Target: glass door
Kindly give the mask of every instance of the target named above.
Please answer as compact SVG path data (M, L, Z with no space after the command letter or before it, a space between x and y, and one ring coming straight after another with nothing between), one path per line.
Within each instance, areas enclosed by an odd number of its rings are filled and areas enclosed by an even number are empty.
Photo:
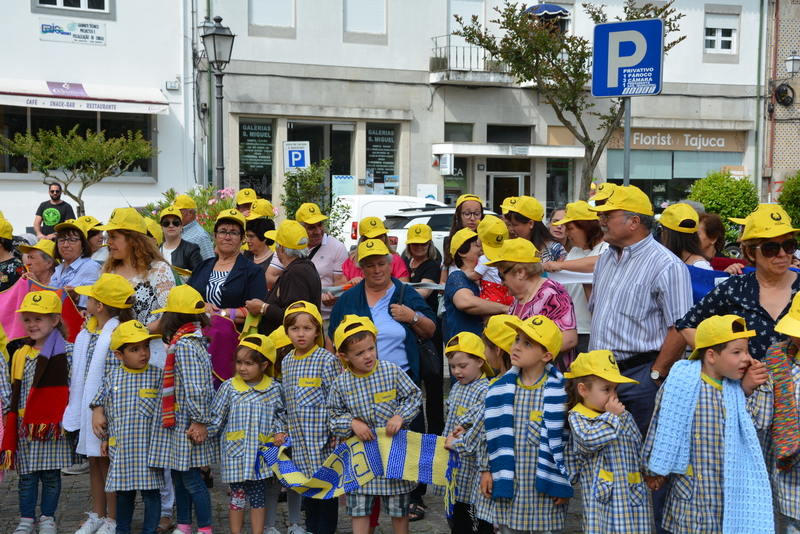
M523 179L523 175L491 175L488 181L490 185L490 203L491 209L497 213L501 213L500 206L504 199L509 197L522 195Z

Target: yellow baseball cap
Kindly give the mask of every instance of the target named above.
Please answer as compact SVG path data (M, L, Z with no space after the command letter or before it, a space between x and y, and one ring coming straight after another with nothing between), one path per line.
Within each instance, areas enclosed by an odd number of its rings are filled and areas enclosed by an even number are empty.
M477 228L477 232L483 248L483 253L489 260L493 260L499 257L503 242L509 238L508 226L502 220L495 216L491 215L486 215L480 222Z
M502 262L525 263L537 263L541 262L541 255L537 248L528 240L523 238L505 239L503 245L497 258L484 264L491 266L496 265Z
M777 332L795 337L800 337L800 293L796 293L792 301L790 310L777 324L774 329Z
M697 233L699 225L699 216L694 208L687 204L681 203L668 206L662 213L659 222L662 226L674 231L684 233Z
M591 206L586 201L578 201L566 204L565 217L559 221L552 223L554 226L567 224L567 223L575 221L585 221L598 220L599 218L595 212L590 211Z
M172 288L169 292L165 307L152 311L151 314L156 314L166 312L189 314L198 314L205 313L205 303L200 293L189 285L180 285Z
M135 291L127 279L119 275L108 273L103 273L92 286L76 286L75 291L79 294L91 297L109 306L124 309L130 308L133 305L127 303L128 299L135 294Z
M569 371L564 373L564 378L578 378L591 375L594 375L616 384L629 383L638 384L638 381L628 378L622 375L619 370L618 365L612 353L608 350L596 350L585 353L580 353L570 366Z
M77 219L76 222L83 227L87 235L89 231L94 230L98 226L102 224L99 220L92 216L82 216Z
M5 219L0 219L0 238L9 239L10 241L13 237L13 227L10 222Z
M88 232L83 224L80 223L74 219L69 219L65 221L56 225L54 229L57 233L66 230L73 229L81 233L84 237L88 237Z
M160 335L150 333L145 325L136 320L130 320L119 325L112 334L110 348L113 350L117 350L125 344L136 343L147 340L160 339Z
M264 236L268 239L272 240L284 247L295 250L300 250L307 248L309 240L307 232L303 226L298 222L286 219L282 221L278 229L265 232Z
M257 199L257 195L254 189L250 188L245 188L238 191L236 195L235 200L236 205L241 205L250 204Z
M542 221L544 217L544 209L541 203L533 197L527 196L522 196L517 198L517 200L513 208L508 211L517 213L528 219L536 221Z
M165 216L169 216L176 217L182 221L182 215L179 208L173 205L165 208L160 212L159 217L159 223Z
M263 217L271 218L275 216L274 206L266 199L257 199L251 203L250 214L245 218L248 221Z
M485 352L485 345L482 339L474 333L468 332L461 332L455 336L446 344L445 351L445 355L457 352L463 352L469 355L479 357L483 362L481 369L485 376L490 377L494 376L494 372L486 359Z
M747 217L741 218L732 217L728 217L728 220L736 224L745 225L748 220L752 214L761 210L764 210L772 208L776 206L775 204L761 203L756 207L754 211L750 213Z
M359 222L359 234L369 238L375 238L381 235L387 234L388 232L384 225L382 220L377 217L371 216L363 219Z
M164 236L163 231L159 223L153 219L149 217L143 217L144 221L148 230L149 234L153 236L156 240L158 247L162 244L164 240Z
M744 319L736 315L729 314L727 315L718 315L707 318L698 325L695 336L695 347L697 347L691 354L688 359L693 360L700 358L702 351L710 347L737 339L753 337L757 333L753 330L747 330L746 323ZM739 332L733 332L733 324L740 324L743 330Z
M450 253L453 257L465 242L478 236L476 232L468 228L462 228L453 235L450 242Z
M147 235L147 226L141 215L133 208L117 208L113 210L107 224L95 227L96 230L108 231L123 230L135 231Z
M365 258L371 256L383 256L391 254L388 248L380 239L368 239L359 244L358 249L358 261L360 262Z
M239 224L243 229L246 225L246 220L242 213L235 209L231 209L227 210L224 210L218 214L216 221L219 222L225 220Z
M546 351L551 352L556 357L560 352L563 341L563 336L561 331L555 323L550 319L541 315L535 315L528 319L517 324L511 324L510 326L519 332L523 333L533 340L539 343L544 347Z
M601 206L596 206L589 209L595 212L604 211L622 210L640 214L653 216L654 213L651 202L648 196L637 187L632 186L616 186L610 194L606 203Z
M239 346L247 347L252 349L264 356L268 361L274 364L276 360L276 348L272 340L267 336L260 334L248 334L240 341Z
M600 201L608 199L615 189L616 189L617 185L609 182L605 182L598 185L596 190L596 194L591 199L595 201Z
M300 206L295 215L295 219L297 222L312 225L328 219L328 217L322 214L320 209L315 203L305 203Z
M759 209L752 213L747 219L742 236L742 241L754 239L764 239L776 237L790 233L797 233L799 230L793 228L791 218L783 208L777 205L772 205L770 209Z
M416 224L409 227L407 234L407 238L405 242L407 245L412 244L425 244L432 240L432 229L426 224Z
M178 209L197 209L196 203L192 197L186 194L181 194L176 197L173 203L173 206Z
M27 293L24 298L20 308L16 311L17 313L28 312L44 314L62 313L62 302L58 295L52 291L36 291Z
M490 317L484 330L484 334L487 339L509 354L517 334L517 330L511 325L518 325L522 323L521 319L514 315L495 315Z
M514 211L519 197L508 197L503 200L500 206L501 212L504 215L510 211Z
M286 318L293 314L302 313L306 313L312 316L317 321L320 326L318 330L318 334L315 340L318 346L324 347L324 335L322 331L323 320L318 308L312 303L305 301L297 301L286 308L284 315L284 323Z
M336 329L334 333L334 345L337 350L341 350L342 345L347 338L355 334L362 332L370 332L377 338L377 329L372 320L367 317L352 315L345 315L342 321Z
M19 251L23 253L28 254L33 250L39 250L47 254L53 258L55 254L56 244L54 241L46 239L40 239L36 244L32 246L26 245L19 245L18 247Z
M285 329L282 325L271 332L268 336L277 350L281 349L288 346L293 345L291 340L286 333Z
M459 196L456 203L456 208L458 208L463 202L468 201L476 201L483 206L483 200L476 195L472 194L464 194Z

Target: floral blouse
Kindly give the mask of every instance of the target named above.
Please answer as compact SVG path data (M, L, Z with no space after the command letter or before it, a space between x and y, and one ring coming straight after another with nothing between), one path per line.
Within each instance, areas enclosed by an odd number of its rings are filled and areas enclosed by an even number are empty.
M166 302L169 291L175 286L175 279L169 265L162 261L154 261L145 276L138 275L128 280L134 288L136 300L133 306L133 313L138 321L143 324L147 324L160 318L161 314L151 314L152 311L166 306Z
M12 258L8 260L0 262L0 291L4 291L12 287L19 279L25 271L23 264L18 258Z

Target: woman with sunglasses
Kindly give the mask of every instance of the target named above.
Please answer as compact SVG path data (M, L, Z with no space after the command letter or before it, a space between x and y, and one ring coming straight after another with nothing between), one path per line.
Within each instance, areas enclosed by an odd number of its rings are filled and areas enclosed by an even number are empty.
M790 216L777 204L755 211L747 218L742 236L742 254L755 267L754 271L732 276L717 286L695 305L675 326L693 349L697 325L707 318L716 315L734 314L744 318L749 329L756 330L756 336L749 338L749 352L757 360L763 359L770 345L785 340L786 336L775 332L775 325L789 310L793 296L800 290L800 279L796 271L790 270L793 255L797 248L796 234L799 230L793 229Z
M197 244L181 239L182 224L181 211L173 206L170 206L161 211L159 218L161 227L164 235L164 242L160 245L160 250L165 260L173 266L190 271L194 271L197 266L203 261L199 246Z

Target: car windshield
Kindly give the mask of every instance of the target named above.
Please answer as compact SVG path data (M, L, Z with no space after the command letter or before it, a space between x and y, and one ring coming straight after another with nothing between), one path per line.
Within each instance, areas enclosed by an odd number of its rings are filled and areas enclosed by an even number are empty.
M387 230L405 228L408 224L415 217L401 216L387 216L384 221L384 225Z

